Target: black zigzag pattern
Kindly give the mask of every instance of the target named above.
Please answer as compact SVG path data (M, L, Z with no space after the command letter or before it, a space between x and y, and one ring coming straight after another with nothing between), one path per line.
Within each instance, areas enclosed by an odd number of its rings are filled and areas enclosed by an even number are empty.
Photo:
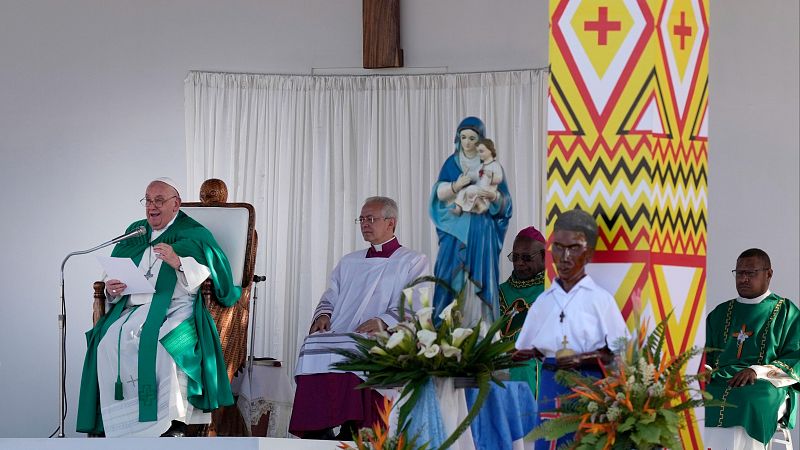
M588 211L596 220L601 220L609 229L613 228L620 221L626 224L628 228L633 229L637 223L643 220L647 223L650 223L650 213L648 209L645 205L640 205L632 215L626 210L625 205L619 205L612 210L608 210L601 205L596 205L592 210ZM553 222L563 212L556 203L549 212L547 216L547 223Z
M616 162L610 170L603 161L599 161L588 170L585 165L577 161L564 167L558 159L555 159L552 164L548 167L547 176L548 179L557 179L553 176L558 173L565 184L569 184L570 180L579 172L588 184L592 184L601 172L603 178L609 180L616 180L619 174L623 173L627 180L631 184L643 173L647 175L647 179L651 179L653 174L651 166L646 158L642 158L632 170L627 164L627 162L621 159Z
M656 164L652 173L654 182L662 182L667 181L673 184L686 186L690 185L690 180L696 186L701 185L706 187L707 181L707 174L704 166L700 166L696 171L694 166L679 165L675 170L674 165L664 164Z
M661 229L686 230L690 230L697 233L706 229L707 224L705 212L701 210L696 216L693 210L689 210L685 213L682 211L675 211L671 209L667 209L663 212L657 209L653 214L654 223Z

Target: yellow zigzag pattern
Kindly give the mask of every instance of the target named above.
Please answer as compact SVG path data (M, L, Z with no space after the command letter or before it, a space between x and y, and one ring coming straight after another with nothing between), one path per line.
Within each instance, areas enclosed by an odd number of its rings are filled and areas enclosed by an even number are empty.
M614 1L583 2L578 6L568 0L550 0L551 107L563 123L554 124L548 137L546 211L548 236L555 218L563 211L577 207L591 212L598 221L600 234L595 261L599 264L613 262L620 283L613 293L630 327L636 326L641 314L652 316L655 323L673 311L668 327L668 351L674 355L694 345L702 345L705 301L705 263L707 236L707 140L698 134L708 107L708 0L649 0L643 4ZM629 58L616 86L594 85L597 67L604 67L621 56ZM685 448L704 448L694 412L689 412L689 426L680 433ZM600 20L617 23L606 32L586 32L585 24L592 21L592 30L601 28ZM633 36L631 48L621 43L639 29L642 36ZM690 27L692 33L678 35L676 26ZM589 62L577 55L588 54Z

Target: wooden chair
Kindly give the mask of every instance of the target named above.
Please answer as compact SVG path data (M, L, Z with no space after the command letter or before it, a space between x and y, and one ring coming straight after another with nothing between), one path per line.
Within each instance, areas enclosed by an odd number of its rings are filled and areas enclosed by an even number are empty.
M230 307L224 307L215 300L211 281L206 279L201 288L201 294L205 305L217 325L229 380L233 380L235 373L245 367L248 348L247 344L250 296L256 258L257 240L255 229L255 212L253 206L248 203L227 203L227 188L222 180L210 179L202 183L200 195L201 202L190 202L182 203L181 210L210 230L228 258L231 266L234 283L242 287L242 294L238 302ZM238 410L234 405L229 407L221 408L212 413L212 421L209 427L190 427L190 435L210 435L243 436L248 432ZM105 283L99 281L94 283L93 319L95 323L105 312Z

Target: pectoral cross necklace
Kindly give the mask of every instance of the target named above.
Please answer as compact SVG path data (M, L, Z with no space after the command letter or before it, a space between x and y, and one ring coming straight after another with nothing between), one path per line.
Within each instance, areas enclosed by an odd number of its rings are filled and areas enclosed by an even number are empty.
M737 338L738 349L737 354L737 359L740 359L744 343L749 337L753 335L753 331L746 331L746 326L747 325L743 324L741 330L732 334L732 336Z
M560 302L559 303L557 299L556 302L561 310L559 315L560 323L564 324L564 320L566 316L565 311L568 305L574 300L575 296L573 296L573 297L569 299L563 307L561 307Z
M564 323L564 320L566 317L565 311L568 306L577 296L577 294L568 300L563 307L557 299L556 302L561 310L559 316L559 321L561 324L562 331L563 333L562 348L556 352L556 358L564 357L573 356L576 352L568 347L569 342L568 342L566 330Z
M144 274L145 278L149 280L154 276L152 272L152 269L157 261L158 261L158 257L154 261L150 261L152 260L152 246L148 246L148 262L149 266L146 273Z

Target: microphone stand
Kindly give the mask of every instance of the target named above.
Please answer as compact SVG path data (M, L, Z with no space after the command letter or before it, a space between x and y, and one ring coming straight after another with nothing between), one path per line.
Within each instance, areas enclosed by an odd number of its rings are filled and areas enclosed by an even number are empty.
M60 290L61 312L58 316L58 322L60 338L59 365L60 369L59 378L59 395L60 413L58 433L57 437L61 438L65 438L64 425L67 407L65 391L66 377L66 315L64 270L67 260L73 256L90 253L128 238L145 234L146 230L143 226L136 230L138 234L129 234L118 237L89 249L69 253L64 259L61 264L60 275Z
M250 331L250 341L247 366L248 370L248 378L252 384L252 376L254 356L255 325L257 306L257 284L266 280L266 276L253 275L253 291L252 300Z

